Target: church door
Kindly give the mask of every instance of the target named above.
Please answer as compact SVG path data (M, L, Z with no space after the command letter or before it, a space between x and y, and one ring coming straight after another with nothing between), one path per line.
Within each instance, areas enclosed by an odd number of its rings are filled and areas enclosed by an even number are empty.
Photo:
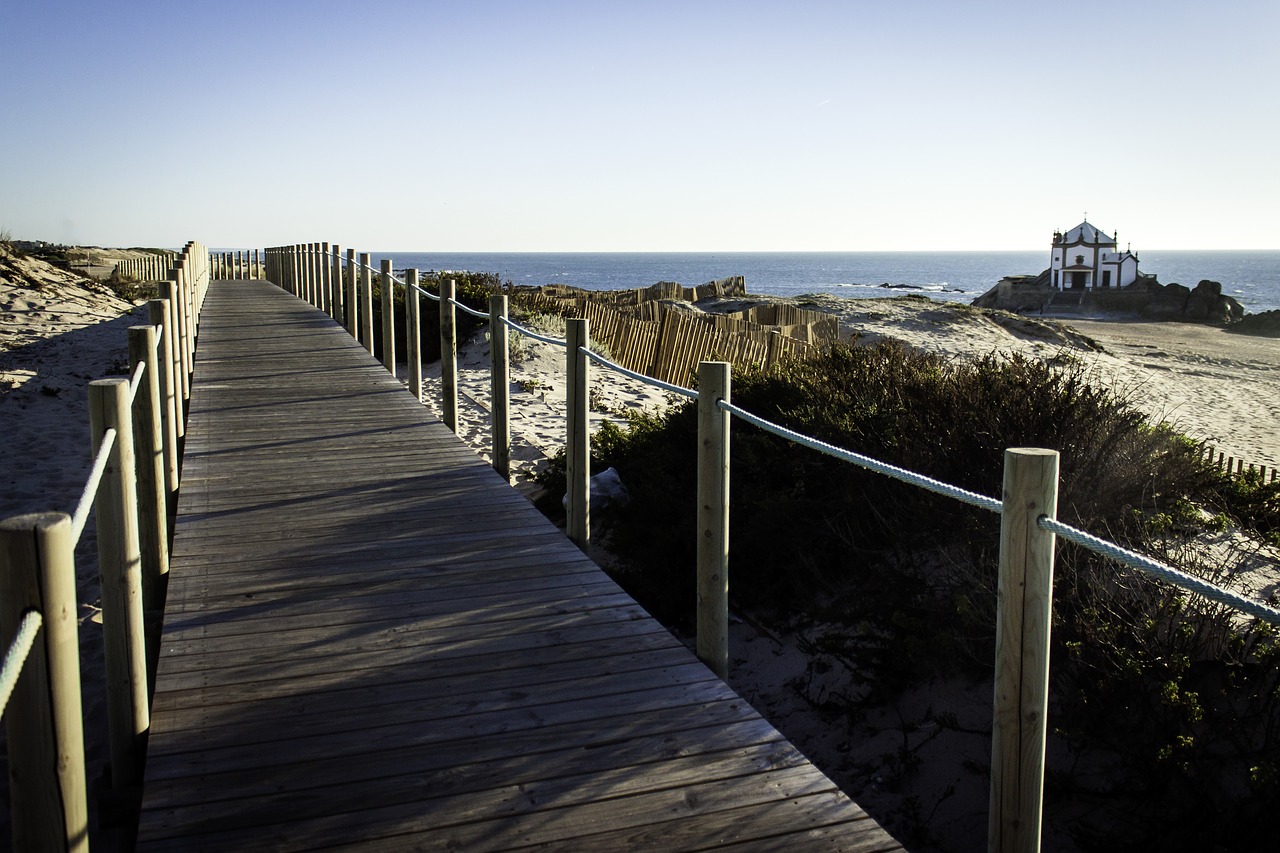
M1071 287L1074 289L1081 289L1085 288L1087 275L1085 272L1077 271L1071 273Z

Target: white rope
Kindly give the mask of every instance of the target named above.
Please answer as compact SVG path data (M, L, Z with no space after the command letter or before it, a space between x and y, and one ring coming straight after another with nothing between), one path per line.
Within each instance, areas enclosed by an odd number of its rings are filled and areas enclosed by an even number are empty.
M412 288L422 295L438 303L441 298L439 295L432 294L415 284ZM392 276L392 281L408 288L409 285L396 279Z
M579 350L590 359L610 369L655 387L690 398L696 399L699 395L696 391L677 385L665 382L625 368L584 347Z
M1046 516L1042 516L1037 520L1040 527L1099 554L1180 587L1198 593L1215 602L1231 606L1274 625L1280 625L1280 612L1236 592L1219 587L1205 580L1082 531Z
M135 367L130 380L129 391L130 402L132 403L135 399L146 369L146 361L140 361Z
M0 669L0 716L4 712L38 632L42 624L42 617L39 611L32 609L24 613L12 643L4 656L3 665Z
M534 340L553 345L559 346L567 349L568 345L567 340L564 340L540 335L512 321L506 317L500 317L501 321L509 328Z
M895 479L915 485L931 492L956 499L976 507L1000 513L1003 508L1001 501L942 482L826 443L760 418L732 404L719 399L716 403L720 408L764 430L788 439L798 444Z
M78 543L84 528L117 435L116 428L108 428L104 434L102 442L85 487L72 519L72 539L73 547Z
M487 320L491 317L488 313L477 311L459 302L455 299L450 299L449 302L466 313L483 320Z

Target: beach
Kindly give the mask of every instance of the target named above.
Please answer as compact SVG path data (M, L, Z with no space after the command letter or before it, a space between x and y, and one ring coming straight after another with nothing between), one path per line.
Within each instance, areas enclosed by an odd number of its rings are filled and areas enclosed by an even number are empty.
M1280 466L1280 348L1270 339L1232 335L1215 328L1176 323L1044 320L996 314L917 298L851 300L825 297L797 302L839 314L843 336L869 343L889 335L919 348L957 359L1011 351L1042 359L1073 358L1145 412L1248 462ZM0 268L0 431L5 447L0 517L41 510L73 511L91 465L86 384L92 379L127 373L126 328L143 322L143 309L79 278L43 265L6 260ZM797 652L797 636L754 624L745 613L732 628L732 684L867 808L892 809L904 795L942 804L934 819L955 837L982 836L986 825L972 816L985 810L986 788L965 762L984 764L990 746L980 734L928 740L922 756L935 768L905 794L885 781L884 772L866 771L906 736L926 743L929 715L944 704L959 707L964 729L989 728L989 686L945 685L946 696L916 693L867 723L873 727L851 746L848 732L833 729L794 686L808 660ZM530 478L564 442L565 351L521 337L513 343L511 398L513 485L530 495L538 489ZM91 780L100 774L106 759L105 694L98 609L96 556L92 520L77 551L87 763ZM488 340L483 329L459 351L460 437L487 458L489 451L488 402ZM592 365L592 422L625 420L626 411L658 410L670 403L667 393ZM426 366L425 405L439 411L439 363ZM607 564L611 555L599 550L592 555ZM943 796L949 786L963 793Z

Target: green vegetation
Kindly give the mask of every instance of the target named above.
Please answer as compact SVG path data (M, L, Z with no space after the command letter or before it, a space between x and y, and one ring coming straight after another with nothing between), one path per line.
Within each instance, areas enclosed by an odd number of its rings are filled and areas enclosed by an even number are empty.
M456 299L474 310L488 312L490 295L500 290L502 284L499 276L491 273L469 273L430 274L419 277L419 287L426 292L438 295L441 278L454 279ZM440 359L440 347L438 303L422 297L420 315L420 335L422 358L427 362ZM407 340L407 317L403 287L395 287L393 298L393 309L397 343ZM455 321L458 340L464 341L485 322L458 310ZM381 277L374 276L372 295L374 329L381 328L382 308ZM381 358L381 334L374 334L374 356Z
M157 299L159 295L159 288L157 282L140 282L134 276L122 273L117 269L113 269L109 275L100 281L119 297L128 301Z
M1272 630L1234 621L1225 610L1061 542L1055 581L1050 762L1046 806L1072 813L1071 832L1085 849L1257 849L1268 815L1280 806L1280 657ZM755 414L826 441L988 495L1000 494L1004 448L1035 445L1061 451L1060 517L1068 523L1182 565L1206 518L1234 523L1274 539L1280 519L1280 486L1229 480L1204 462L1198 445L1147 419L1123 400L1092 384L1070 359L1057 367L1017 356L993 356L961 364L884 342L872 348L841 344L817 359L734 376L734 401ZM824 626L810 632L815 668L841 664L857 676L822 700L853 725L873 706L938 677L989 678L993 659L998 517L792 445L739 423L733 427L730 577L733 606L779 624ZM593 466L617 468L631 493L631 506L611 527L612 545L624 561L616 576L650 611L679 626L691 625L694 591L696 408L688 403L663 415L635 414L625 430L606 424L594 438ZM562 464L542 476L551 495L562 495ZM1192 569L1212 577L1221 568L1193 564Z

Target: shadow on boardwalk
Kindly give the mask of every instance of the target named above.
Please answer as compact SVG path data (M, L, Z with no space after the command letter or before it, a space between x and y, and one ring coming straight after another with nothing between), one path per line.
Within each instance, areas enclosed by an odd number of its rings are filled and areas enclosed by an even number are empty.
M327 317L270 286L238 283L213 288L201 332L140 832L141 849L301 849L312 847L504 849L519 846L686 849L735 844L812 849L898 849L893 840L445 428Z

